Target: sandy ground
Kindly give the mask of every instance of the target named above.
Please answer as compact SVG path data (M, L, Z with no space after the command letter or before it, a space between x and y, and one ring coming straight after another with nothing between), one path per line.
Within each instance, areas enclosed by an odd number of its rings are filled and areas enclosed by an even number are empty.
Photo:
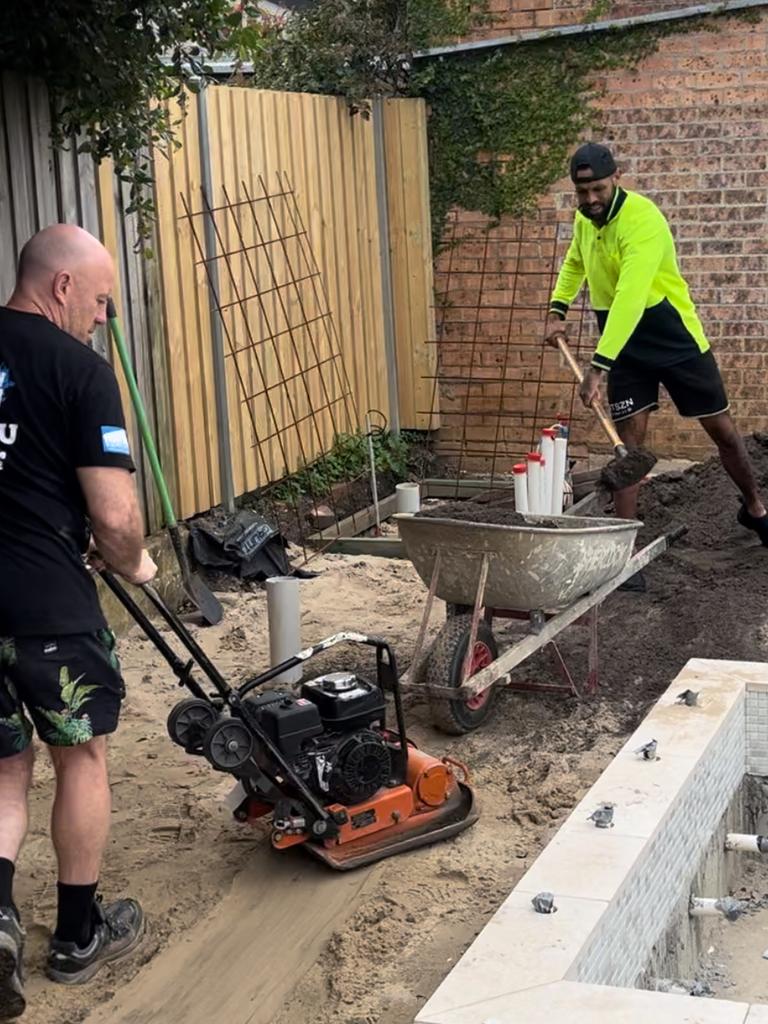
M143 900L150 920L148 938L133 960L102 973L94 983L72 991L51 986L42 976L41 965L55 904L55 874L47 833L51 775L42 759L32 798L32 828L19 865L19 900L30 934L29 1020L37 1024L90 1021L253 1024L407 1024L671 679L691 656L761 659L766 656L767 552L735 524L733 492L716 466L648 486L644 501L649 536L682 519L691 524L691 534L650 570L648 595L616 594L605 604L601 619L601 695L591 700L503 692L490 722L467 737L445 737L431 727L425 707L409 702L410 732L430 753L449 753L470 765L482 809L479 823L456 840L384 862L354 879L322 871L296 851L279 855L268 849L263 829L238 826L220 806L229 782L170 743L165 734L165 716L178 694L174 680L148 642L134 633L122 639L121 654L129 691L123 722L112 744L113 828L102 880L106 898L129 893ZM426 592L409 563L362 557L324 556L314 562L319 578L302 583L303 639L309 643L344 628L380 633L393 643L404 665L409 660ZM266 666L265 597L259 592L222 594L227 613L222 625L196 633L224 671L236 678ZM561 648L577 674L585 669L586 631L574 626L563 637ZM521 679L552 681L556 676L551 653L544 652L520 668ZM768 446L753 443L761 479L768 484ZM366 667L365 654L343 659L346 666ZM436 604L433 629L442 621L443 608Z

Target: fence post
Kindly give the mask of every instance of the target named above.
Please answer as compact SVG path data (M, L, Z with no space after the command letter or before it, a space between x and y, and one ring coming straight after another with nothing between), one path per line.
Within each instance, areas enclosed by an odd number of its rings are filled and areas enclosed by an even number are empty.
M226 371L221 320L217 307L219 291L218 270L216 259L217 248L213 209L213 193L206 88L202 81L198 97L198 133L201 175L201 188L204 210L204 243L209 291L211 295L210 314L210 324L213 353L213 365L221 497L222 503L227 512L234 512L234 489L231 448L230 443Z
M372 119L377 210L380 245L380 265L383 308L385 351L387 364L390 431L396 435L400 433L399 388L390 244L384 118L384 101L380 95L372 99Z

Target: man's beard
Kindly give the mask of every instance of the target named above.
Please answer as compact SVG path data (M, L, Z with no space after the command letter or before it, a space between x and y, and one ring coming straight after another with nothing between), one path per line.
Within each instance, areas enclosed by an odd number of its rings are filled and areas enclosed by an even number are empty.
M593 212L591 208L592 204L583 204L578 207L579 211L585 217L593 221L599 221L604 219L610 209L614 199L616 190L615 186L606 203L602 205L599 212Z

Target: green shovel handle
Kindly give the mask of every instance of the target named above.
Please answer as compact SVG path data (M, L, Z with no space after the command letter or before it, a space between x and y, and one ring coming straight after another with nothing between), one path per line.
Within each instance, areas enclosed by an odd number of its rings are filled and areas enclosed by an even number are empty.
M118 320L114 302L110 297L107 303L107 314L110 332L115 343L125 378L126 379L146 452L160 497L166 525L172 528L176 526L177 522L170 497L160 463L143 402L139 391L123 334Z

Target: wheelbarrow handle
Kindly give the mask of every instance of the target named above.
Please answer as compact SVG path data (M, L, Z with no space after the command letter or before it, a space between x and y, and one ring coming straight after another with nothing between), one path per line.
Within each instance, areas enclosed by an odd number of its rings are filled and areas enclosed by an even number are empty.
M675 543L689 532L688 525L680 524L670 530L666 535L667 545L670 546Z

